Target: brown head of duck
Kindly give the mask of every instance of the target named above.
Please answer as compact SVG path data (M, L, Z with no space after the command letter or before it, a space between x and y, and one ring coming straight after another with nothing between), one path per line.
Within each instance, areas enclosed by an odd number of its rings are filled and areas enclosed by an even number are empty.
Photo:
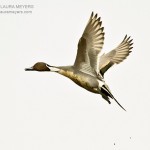
M59 71L59 68L52 66L48 65L47 63L41 62L37 62L37 63L33 65L33 66L29 68L25 68L25 71L41 71L39 72L50 71L55 72Z

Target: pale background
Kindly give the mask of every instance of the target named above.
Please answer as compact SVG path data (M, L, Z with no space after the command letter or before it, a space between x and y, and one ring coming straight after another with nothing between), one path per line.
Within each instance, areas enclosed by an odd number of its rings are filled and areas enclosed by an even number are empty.
M150 45L149 47L150 39L150 1L146 0L114 0L110 1L106 0L82 0L78 1L60 0L51 1L47 0L23 1L7 1L1 0L1 4L32 4L34 7L32 14L0 14L0 67L1 71L0 86L0 149L3 150L136 150L150 150L150 97L149 93L150 73L149 69ZM106 81L109 85L113 94L118 100L127 110L127 112L123 111L113 100L111 105L104 101L101 96L89 92L77 86L70 80L57 74L53 73L25 72L24 68L32 66L35 62L42 61L46 62L51 65L68 65L73 64L75 57L77 48L77 44L92 11L99 14L102 19L106 34L105 39L104 51L108 51L116 47L122 40L126 34L130 35L134 40L134 47L133 51L126 61L110 69L105 76Z

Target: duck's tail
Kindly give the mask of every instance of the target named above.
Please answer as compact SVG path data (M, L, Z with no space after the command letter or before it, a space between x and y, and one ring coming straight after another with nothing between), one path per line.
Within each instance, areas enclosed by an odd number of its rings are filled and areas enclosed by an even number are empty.
M107 88L104 84L101 89L101 91L107 98L108 96L113 99L114 99L119 106L124 110L126 111L124 107L117 101L110 91L109 88ZM110 101L109 100L109 102L110 102Z

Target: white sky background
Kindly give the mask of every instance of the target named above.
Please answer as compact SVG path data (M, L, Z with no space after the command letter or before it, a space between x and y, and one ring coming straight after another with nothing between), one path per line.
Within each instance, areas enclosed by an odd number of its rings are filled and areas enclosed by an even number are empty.
M110 1L106 0L93 0L71 1L67 0L59 1L40 0L30 1L4 1L0 4L30 4L34 6L32 14L0 14L0 66L1 70L0 87L0 149L5 150L101 150L150 150L150 98L149 93L150 73L149 68L150 58L149 60L150 52L149 40L150 30L150 2L146 0L139 1L135 0L114 0ZM29 67L39 61L44 61L51 65L60 66L73 64L75 59L78 41L93 10L100 15L102 19L106 34L104 48L102 52L111 50L117 46L122 40L126 34L130 35L134 40L134 49L130 56L122 63L111 68L105 76L106 81L115 97L128 110L125 112L112 100L111 106L99 95L91 93L81 88L68 79L64 77L54 73L25 72L24 68Z

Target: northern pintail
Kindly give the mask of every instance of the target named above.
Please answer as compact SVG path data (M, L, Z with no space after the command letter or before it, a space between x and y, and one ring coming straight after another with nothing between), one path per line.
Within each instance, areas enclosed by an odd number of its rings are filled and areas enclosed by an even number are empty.
M87 90L94 93L101 94L104 99L110 104L110 98L115 100L120 107L125 110L114 97L104 79L104 75L107 70L115 64L118 64L124 60L130 54L131 50L133 47L130 46L134 43L132 43L132 39L126 35L123 40L116 48L109 52L100 56L100 53L102 49L104 42L104 27L102 27L102 23L101 18L96 16L98 15L92 12L92 13L84 31L78 43L78 48L76 58L74 65L68 66L63 66L59 67L48 65L47 63L41 62L37 62L33 67L24 69L27 71L45 71L56 72L60 74L69 78L78 85Z

